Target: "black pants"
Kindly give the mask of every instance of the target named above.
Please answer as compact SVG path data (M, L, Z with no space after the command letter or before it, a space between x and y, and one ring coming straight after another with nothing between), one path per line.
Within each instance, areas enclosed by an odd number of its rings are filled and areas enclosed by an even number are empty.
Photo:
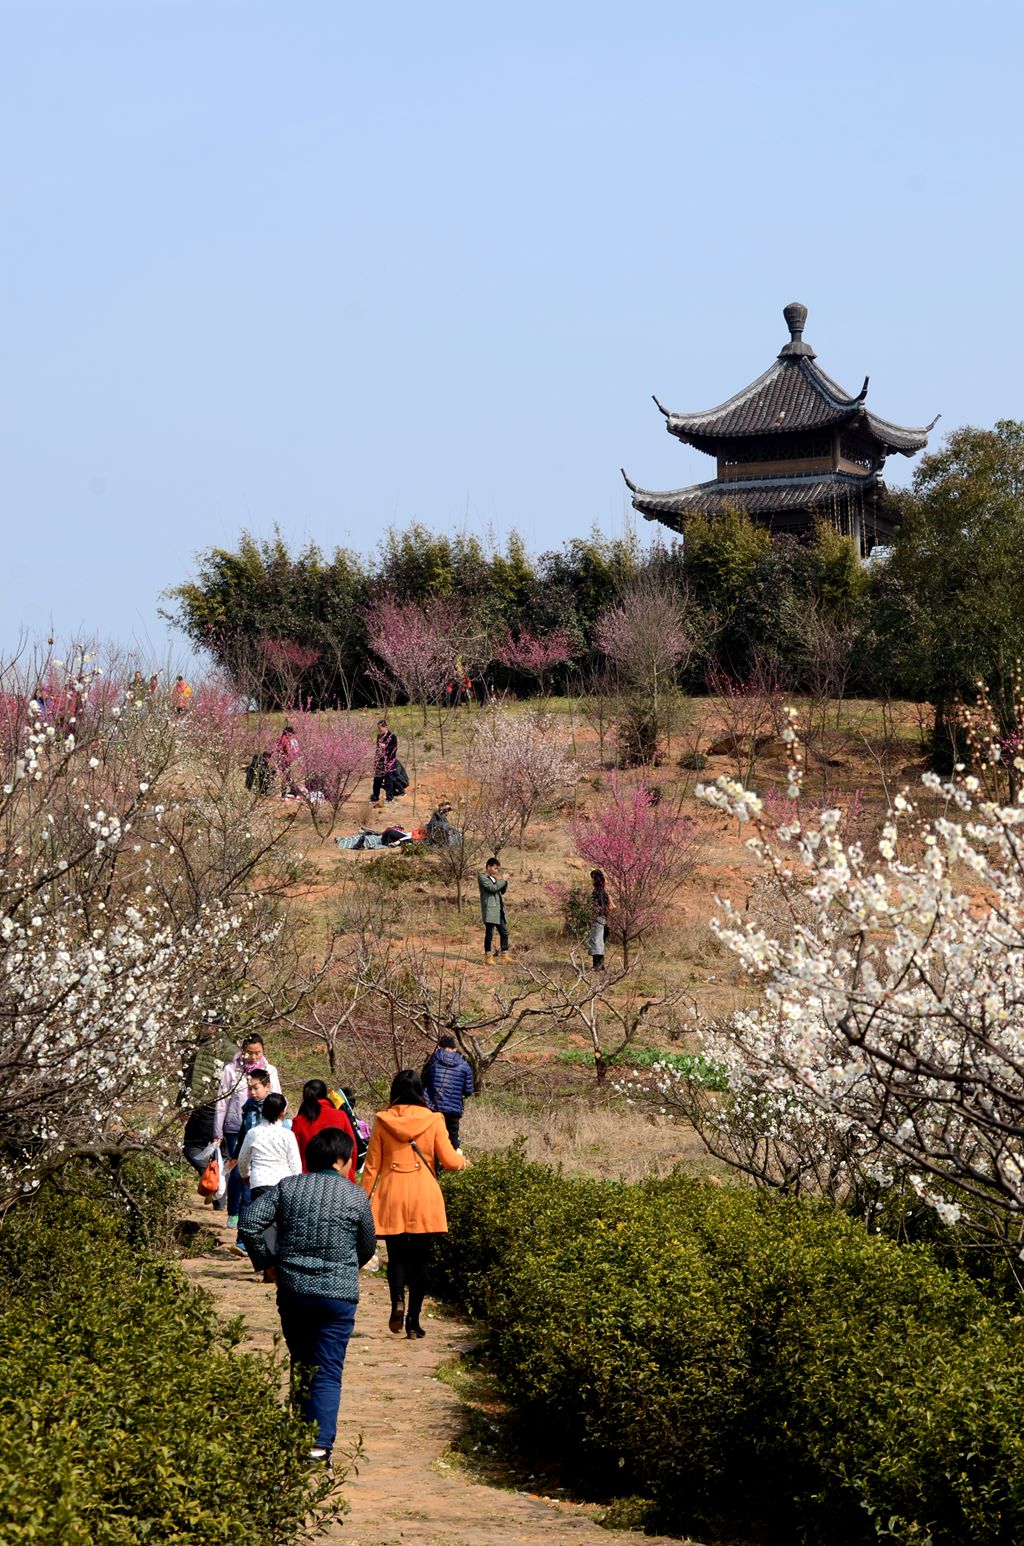
M509 947L509 938L507 924L504 919L497 924L491 923L485 923L485 933L484 952L488 955L491 951L494 934L497 930L502 953L507 952Z
M374 779L371 799L375 802L379 799L382 787L388 804L393 801L393 775L389 772L382 774L375 774Z
M443 1117L451 1144L455 1149L459 1149L460 1122L462 1113L454 1113L442 1112Z
M433 1238L432 1234L406 1234L385 1236L387 1243L387 1278L393 1307L399 1305L407 1290L406 1327L419 1326L419 1319L426 1288L429 1257Z

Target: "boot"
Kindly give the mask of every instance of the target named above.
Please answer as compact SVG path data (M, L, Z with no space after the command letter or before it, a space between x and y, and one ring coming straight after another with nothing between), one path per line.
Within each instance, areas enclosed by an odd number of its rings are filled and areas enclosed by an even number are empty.
M389 1331L394 1334L401 1334L405 1317L405 1300L403 1294L402 1298L393 1302L388 1324Z

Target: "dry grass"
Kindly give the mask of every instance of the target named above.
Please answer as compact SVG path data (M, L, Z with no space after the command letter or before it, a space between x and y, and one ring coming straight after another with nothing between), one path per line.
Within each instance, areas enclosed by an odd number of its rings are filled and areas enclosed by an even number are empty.
M469 1153L502 1152L518 1139L523 1139L525 1156L530 1161L558 1165L571 1174L584 1174L633 1182L670 1172L679 1165L698 1173L721 1168L692 1130L667 1118L640 1115L630 1108L594 1103L581 1097L553 1103L538 1101L532 1109L511 1110L503 1103L485 1097L468 1103L462 1127L462 1140Z

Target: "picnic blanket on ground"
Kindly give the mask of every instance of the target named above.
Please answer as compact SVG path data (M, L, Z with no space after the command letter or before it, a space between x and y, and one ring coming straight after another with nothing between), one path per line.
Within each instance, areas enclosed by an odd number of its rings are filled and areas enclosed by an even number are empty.
M381 835L373 832L361 832L353 834L345 835L336 837L336 844L340 849L353 850L360 850L370 848L379 848L383 846Z
M398 846L411 840L411 833L397 828L388 828L384 834L364 830L358 833L335 837L336 845L342 850L360 850L385 848Z

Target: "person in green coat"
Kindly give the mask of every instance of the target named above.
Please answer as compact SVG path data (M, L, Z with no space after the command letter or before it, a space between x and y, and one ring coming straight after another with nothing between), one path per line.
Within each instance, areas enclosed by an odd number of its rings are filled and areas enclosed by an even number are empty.
M486 860L485 871L478 875L478 882L482 916L485 928L484 951L485 959L491 959L494 934L497 930L500 946L500 953L493 953L500 959L504 959L509 947L509 938L504 903L504 895L507 889L508 877L501 874L500 861L496 856Z

